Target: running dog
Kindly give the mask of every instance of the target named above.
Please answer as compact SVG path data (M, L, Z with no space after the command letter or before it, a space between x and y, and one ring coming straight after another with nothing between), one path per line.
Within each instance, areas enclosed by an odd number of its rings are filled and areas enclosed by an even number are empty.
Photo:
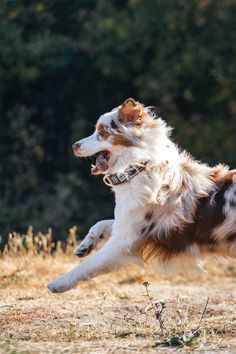
M93 134L75 143L73 149L76 156L83 157L96 155L96 162L92 167L92 175L102 174L104 183L114 190L116 203L114 214L114 220L107 220L101 221L94 225L74 253L81 258L103 243L103 247L84 260L72 270L48 284L49 291L58 293L64 292L76 286L79 282L116 269L129 263L143 264L151 260L155 261L163 265L169 264L177 260L182 262L192 260L196 263L198 259L211 254L236 257L236 170L230 170L226 165L219 165L212 167L194 160L189 154L179 149L170 139L171 130L162 119L155 116L150 107L146 107L130 97L121 105L110 112L102 115L98 120Z

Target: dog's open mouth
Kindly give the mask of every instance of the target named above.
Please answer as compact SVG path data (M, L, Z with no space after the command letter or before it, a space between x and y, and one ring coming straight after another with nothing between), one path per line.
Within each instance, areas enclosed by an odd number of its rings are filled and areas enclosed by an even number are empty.
M106 150L104 150L96 154L96 163L91 165L91 173L94 174L98 174L102 173L108 169L108 163L110 159L110 152Z

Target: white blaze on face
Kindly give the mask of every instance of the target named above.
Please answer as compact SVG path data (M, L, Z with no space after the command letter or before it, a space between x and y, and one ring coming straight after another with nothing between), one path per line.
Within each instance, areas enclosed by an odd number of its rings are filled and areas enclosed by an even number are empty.
M98 137L98 133L96 130L93 134L77 142L79 145L80 143L80 148L75 154L80 157L84 157L91 156L105 149L107 149L111 147L111 145L109 142L105 141L99 141Z
M84 157L91 156L99 152L107 149L108 151L112 146L112 144L107 141L103 139L99 139L99 131L96 129L93 134L85 138L78 141L77 143L80 144L80 150L75 154L80 157ZM97 123L97 127L99 124L110 125L112 119L116 117L117 116L117 112L112 112L104 114L100 117Z
M112 111L101 116L96 124L96 128L93 134L79 141L74 144L79 144L79 149L75 150L75 155L79 157L86 157L94 155L99 153L96 160L96 164L92 166L92 173L97 174L102 173L108 169L109 167L108 163L111 156L111 150L113 146L110 142L106 139L102 135L101 131L99 131L99 127L103 126L104 127L110 127L111 121L117 119L117 111Z
M118 112L117 110L113 110L113 111L106 113L100 116L100 118L98 120L97 124L101 123L109 126L111 125L111 121L114 120L116 120L118 117Z

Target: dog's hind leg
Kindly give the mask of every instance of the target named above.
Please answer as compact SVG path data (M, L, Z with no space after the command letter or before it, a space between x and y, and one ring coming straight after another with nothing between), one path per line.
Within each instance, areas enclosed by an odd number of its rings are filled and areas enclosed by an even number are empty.
M109 238L111 235L112 230L112 226L114 222L113 218L112 220L103 220L98 222L90 228L89 232L80 244L74 251L74 255L78 256L79 257L83 257L89 254L93 249L97 249L101 247Z
M103 247L95 253L81 262L78 266L48 284L48 288L51 292L58 293L64 292L71 289L77 285L80 281L92 278L100 274L107 273L113 271L117 269L121 266L127 264L134 263L137 259L130 254L129 248L125 242L117 237L111 237Z

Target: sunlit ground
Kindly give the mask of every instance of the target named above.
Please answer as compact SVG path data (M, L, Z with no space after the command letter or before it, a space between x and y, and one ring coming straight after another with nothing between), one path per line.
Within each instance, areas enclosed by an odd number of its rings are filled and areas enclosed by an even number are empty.
M52 279L73 267L78 262L77 258L69 255L59 254L55 256L43 255L23 254L15 256L3 256L0 260L0 353L130 353L134 352L151 353L169 353L177 351L185 352L194 349L194 352L225 352L234 353L236 349L236 263L213 261L206 266L207 272L199 271L191 271L186 275L163 274L152 269L147 270L134 267L127 268L119 272L102 276L80 284L77 288L64 294L50 294L45 285Z

